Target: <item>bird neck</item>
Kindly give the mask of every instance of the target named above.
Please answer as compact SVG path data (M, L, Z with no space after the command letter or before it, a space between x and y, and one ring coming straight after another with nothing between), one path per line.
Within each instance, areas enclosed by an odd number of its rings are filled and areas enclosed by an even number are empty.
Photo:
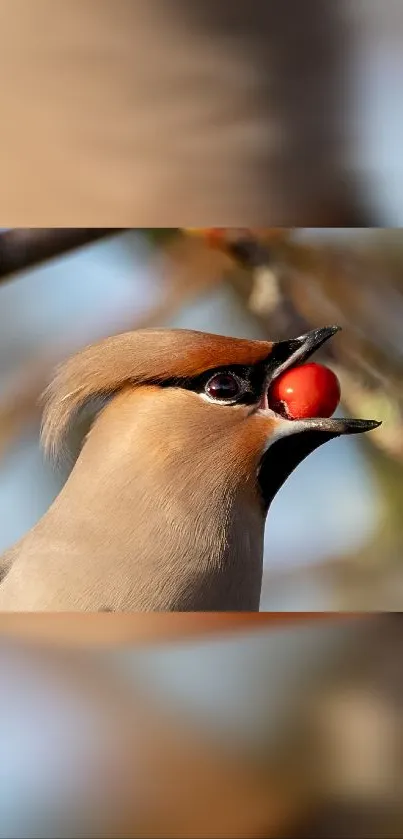
M226 611L259 609L262 572L264 518L253 496L229 483L225 474L217 470L212 474L206 462L200 463L194 456L191 464L184 453L170 452L168 443L163 456L150 458L141 446L129 452L124 445L113 447L113 452L96 444L93 436L85 446L64 488L45 518L47 531L57 533L58 545L64 541L66 556L71 555L78 567L96 563L96 573L107 578L110 602L100 604L114 610L135 610ZM89 568L87 577L95 572ZM92 609L100 607L94 602Z

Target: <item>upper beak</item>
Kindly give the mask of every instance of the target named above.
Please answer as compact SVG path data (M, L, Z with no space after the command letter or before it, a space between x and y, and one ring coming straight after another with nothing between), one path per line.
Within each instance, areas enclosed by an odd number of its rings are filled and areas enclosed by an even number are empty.
M285 370L303 363L328 340L341 329L339 326L328 326L313 330L297 338L285 341L281 341L273 344L272 350L267 363L267 384L269 384L281 373Z
M382 423L372 420L341 418L313 418L298 420L289 420L272 413L265 404L266 412L277 419L277 429L272 436L261 463L259 478L266 503L269 504L278 490L290 474L307 456L324 443L340 435L366 432L378 427ZM266 392L272 381L285 370L303 363L341 328L337 326L330 326L313 330L295 339L274 343L266 365Z

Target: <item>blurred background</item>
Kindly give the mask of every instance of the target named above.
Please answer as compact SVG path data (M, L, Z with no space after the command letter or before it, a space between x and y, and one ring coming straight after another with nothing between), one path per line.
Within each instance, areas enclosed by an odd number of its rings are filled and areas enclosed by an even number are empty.
M225 633L226 616L221 616L221 629L207 636L200 623L192 638L159 641L106 650L99 644L80 649L24 639L3 632L0 642L0 839L53 839L57 837L159 837L233 839L399 839L403 834L403 775L402 768L403 698L402 663L403 623L399 615L333 617L312 619L303 616L288 625L266 624L262 615L258 624ZM197 621L197 616L187 615L188 631ZM119 616L104 615L97 618L122 620Z
M307 0L303 5L287 0L280 3L255 0L251 7L242 0L152 0L83 0L62 5L46 0L2 0L0 7L0 111L3 119L0 140L0 210L8 225L153 225L197 223L209 217L222 224L261 224L344 226L398 226L403 224L403 191L401 95L403 60L403 10L397 0Z
M199 231L177 229L19 228L0 232L0 551L4 550L23 535L46 510L68 476L43 459L39 445L40 410L38 400L58 362L85 345L113 333L153 325L191 328L241 337L277 340L296 336L314 327L337 323L344 329L321 354L342 381L342 414L383 420L381 428L362 437L342 438L328 443L308 458L287 481L271 507L267 523L261 610L400 610L403 606L403 521L401 513L403 498L403 230L248 228L259 258L242 265L233 253L246 231L229 228L219 245L207 228ZM77 428L77 446L83 429Z

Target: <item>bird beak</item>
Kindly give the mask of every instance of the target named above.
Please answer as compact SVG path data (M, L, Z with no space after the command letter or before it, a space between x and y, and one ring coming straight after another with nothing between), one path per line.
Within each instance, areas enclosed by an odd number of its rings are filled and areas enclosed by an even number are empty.
M317 329L291 340L274 343L266 365L266 379L265 394L260 409L271 418L271 429L275 419L275 431L271 430L271 435L260 465L259 480L267 507L277 492L294 469L311 453L323 444L341 435L363 433L377 428L382 423L372 420L341 418L313 418L298 420L288 420L278 415L270 409L267 400L267 392L274 379L285 371L303 363L328 340L341 329L337 325Z
M276 378L286 370L301 364L308 360L308 358L336 333L341 330L339 326L328 326L311 331L300 337L286 341L277 342L273 344L271 353L268 359L266 367L267 373L267 387Z

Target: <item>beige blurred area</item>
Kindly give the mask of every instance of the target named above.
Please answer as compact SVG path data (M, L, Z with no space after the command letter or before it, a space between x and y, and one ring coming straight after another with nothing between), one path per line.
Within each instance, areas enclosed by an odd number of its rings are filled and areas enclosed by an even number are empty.
M199 224L214 216L215 223L238 224L335 225L398 224L402 216L402 203L395 191L401 180L396 140L399 90L395 84L396 68L390 65L390 39L399 44L400 18L393 18L393 0L384 0L381 19L395 22L385 33L379 53L372 59L374 34L380 32L376 5L350 0L338 4L314 0L301 5L288 0L280 4L255 0L252 6L243 2L167 0L74 0L68 3L40 0L2 0L0 7L0 109L2 117L0 143L1 216L7 225L129 225ZM378 142L379 126L383 125L382 143Z
M110 650L90 646L82 650L3 635L0 641L0 836L8 839L66 837L214 837L318 839L398 839L403 830L402 791L402 622L398 616L369 616L340 620L335 616L325 624L302 618L293 625L245 627L226 635L217 627L216 635L205 636L200 625L198 637Z
M403 238L401 230L355 229L253 229L255 238L265 248L267 264L257 271L240 269L228 254L208 248L202 237L186 235L178 229L18 229L0 233L0 409L0 553L6 550L27 532L46 511L65 482L68 471L59 470L43 457L39 443L41 410L39 397L53 376L54 365L83 346L120 331L147 326L183 327L254 339L286 339L326 324L338 323L343 329L317 358L332 366L342 384L341 414L381 420L383 426L362 438L341 438L323 446L296 469L273 501L266 526L261 611L286 614L295 611L400 611L403 605L402 528L403 474L403 382L402 353L403 285ZM72 442L78 452L89 423L75 427Z

